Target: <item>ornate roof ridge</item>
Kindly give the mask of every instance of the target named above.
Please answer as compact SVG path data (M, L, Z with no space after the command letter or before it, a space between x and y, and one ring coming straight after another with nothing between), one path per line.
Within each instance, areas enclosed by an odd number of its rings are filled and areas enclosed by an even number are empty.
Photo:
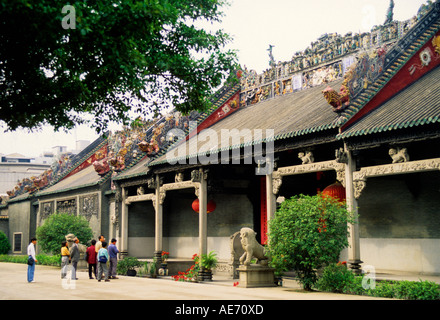
M380 51L373 55L365 55L360 56L357 65L353 65L352 74L348 73L345 76L347 80L349 95L347 102L345 106L340 106L340 110L335 110L339 114L334 123L341 127L346 123L372 99L394 76L420 48L424 46L427 42L440 28L440 0L432 4L429 11L424 15L420 17L418 22L400 39L388 50ZM370 66L378 67L377 71L367 75L366 69ZM352 87L354 83L357 83L358 91Z

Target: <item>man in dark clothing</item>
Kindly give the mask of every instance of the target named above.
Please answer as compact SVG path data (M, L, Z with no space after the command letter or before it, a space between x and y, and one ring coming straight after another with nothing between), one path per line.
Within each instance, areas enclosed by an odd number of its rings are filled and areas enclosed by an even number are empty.
M80 254L78 246L79 240L76 236L74 239L74 242L71 247L69 251L70 251L71 260L72 268L72 280L78 280L78 278L76 276L76 274L78 262L80 258Z
M96 239L91 241L91 247L90 245L87 249L86 255L87 253L87 258L89 277L91 279L93 279L92 274L92 267L93 269L93 274L96 278L96 269L97 271L96 265L97 263L96 258L97 254L95 250Z
M111 243L108 248L109 258L110 258L109 269L109 275L110 279L119 279L116 277L117 259L117 253L119 253L119 251L116 246L116 239L112 238Z

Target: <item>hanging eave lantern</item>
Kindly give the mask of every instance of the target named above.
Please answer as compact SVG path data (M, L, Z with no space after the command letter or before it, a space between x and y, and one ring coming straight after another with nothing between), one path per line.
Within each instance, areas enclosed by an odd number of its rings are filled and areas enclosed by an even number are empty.
M211 200L207 202L207 213L209 213L213 212L216 208L216 204L214 200ZM197 197L192 203L192 208L195 212L199 213L199 200Z
M338 200L340 202L344 202L346 199L346 194L345 189L339 181L336 181L336 182L326 187L322 192L323 195L329 196L333 198Z

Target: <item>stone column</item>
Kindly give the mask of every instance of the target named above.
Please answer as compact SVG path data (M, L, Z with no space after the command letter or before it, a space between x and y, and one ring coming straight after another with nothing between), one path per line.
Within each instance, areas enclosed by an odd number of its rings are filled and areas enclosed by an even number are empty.
M128 206L126 202L127 196L127 190L124 188L122 188L122 192L121 213L121 222L120 220L121 226L121 242L120 240L121 246L120 251L121 255L127 255L128 253Z
M165 196L165 192L161 191L160 179L158 175L156 177L156 181L155 198L153 199L153 203L155 210L155 249L154 254L159 264L161 261L161 255L163 248L163 203Z
M360 273L361 264L362 262L360 259L360 246L359 229L358 212L357 201L354 192L353 173L356 169L355 160L351 152L345 146L345 150L347 157L347 162L345 168L346 198L347 208L354 216L355 222L349 225L349 235L348 239L349 243L348 252L348 262L352 270L356 273Z
M266 175L266 197L267 217L267 232L269 232L270 220L274 217L276 209L276 194L274 194L273 181L273 174L271 173Z
M200 256L203 254L207 254L207 179L206 174L201 169L201 178L199 184L199 192L198 196L199 200L199 252Z

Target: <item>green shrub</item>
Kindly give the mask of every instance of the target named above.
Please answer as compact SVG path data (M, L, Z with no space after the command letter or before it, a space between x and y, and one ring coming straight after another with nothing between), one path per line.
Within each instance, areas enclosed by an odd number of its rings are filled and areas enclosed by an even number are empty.
M117 273L120 275L126 275L128 270L133 270L137 267L140 267L144 265L144 264L135 257L124 257L123 259L119 260L118 259L117 269Z
M321 195L311 196L299 195L283 202L280 208L275 214L274 218L270 220L268 250L271 260L271 264L278 273L294 270L305 290L309 290L313 287L317 280L316 270L338 261L341 250L348 246L348 230L347 223L353 223L352 215L347 210L345 205L330 197L325 197Z
M319 278L316 284L316 288L322 291L332 292L339 293L347 292L352 285L355 276L345 265L333 263L323 269L323 273Z
M440 299L440 286L432 281L421 281L417 282L413 281L398 281L395 285L394 297L399 299L414 300L436 300Z
M11 248L9 241L5 233L1 231L0 232L0 254L7 254Z
M86 243L93 238L93 233L88 222L84 217L61 213L57 213L52 215L45 221L43 225L37 228L36 233L38 240L38 242L43 252L50 253L54 255L60 254L61 244L65 239L66 234L74 234L80 241L80 243Z
M440 285L431 281L409 281L405 280L401 281L384 281L386 280L375 281L375 286L367 289L364 285L365 275L354 275L351 271L340 265L332 264L322 270L324 271L316 283L316 288L321 291L349 294L362 295L384 298L390 298L408 300L440 300Z
M395 292L395 285L396 285L394 281L377 281L376 284L375 289L369 289L367 292L368 295L376 297L390 298L394 298Z
M27 254L26 256L20 255L12 255L2 254L4 255L0 255L0 262L4 262L19 263L27 263L28 258Z
M38 264L50 266L61 266L61 255L55 255L51 256L49 255L39 254L35 256L37 257Z
M37 254L36 257L39 265L58 266L62 265L61 264L61 257L60 255L56 255L52 256L43 254ZM25 264L27 263L28 257L27 255L8 255L2 254L4 255L0 255L0 262L20 263Z

